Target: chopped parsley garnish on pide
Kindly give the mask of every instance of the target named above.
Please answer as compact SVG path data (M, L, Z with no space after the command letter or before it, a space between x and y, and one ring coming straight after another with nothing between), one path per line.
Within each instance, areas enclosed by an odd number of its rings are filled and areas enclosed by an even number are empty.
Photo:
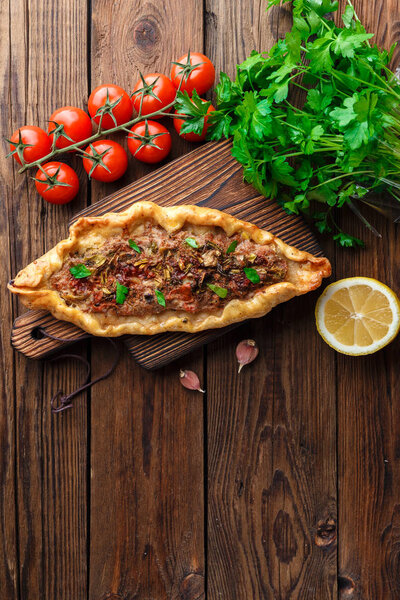
M116 284L116 303L119 304L123 304L127 295L129 291L127 287L121 284L117 281Z
M74 278L79 279L85 278L91 275L91 271L83 264L81 263L76 265L75 265L69 269L70 273L72 274Z
M228 294L228 290L217 285L211 284L207 284L208 288L212 291L218 296L223 299L226 298L227 294Z
M169 233L161 227L148 222L144 224L129 236L114 235L101 245L67 257L61 269L51 277L50 285L57 290L68 305L78 306L81 310L92 313L112 313L123 316L140 316L159 313L167 310L185 313L216 312L231 300L249 298L263 288L285 280L287 273L287 261L274 246L257 244L239 232L229 238L221 228L200 228L195 231L185 230Z
M164 307L166 306L166 303L165 298L163 294L160 290L156 289L155 292L156 297L158 304Z
M238 241L236 240L234 240L228 247L226 251L227 254L234 252L238 244Z
M254 268L246 267L243 269L246 276L251 282L256 284L260 282L260 277L258 273Z
M130 247L136 251L136 252L141 253L141 251L139 247L135 242L134 240L130 239L128 241Z
M195 249L199 248L199 246L195 239L189 237L185 239L185 242L191 247Z

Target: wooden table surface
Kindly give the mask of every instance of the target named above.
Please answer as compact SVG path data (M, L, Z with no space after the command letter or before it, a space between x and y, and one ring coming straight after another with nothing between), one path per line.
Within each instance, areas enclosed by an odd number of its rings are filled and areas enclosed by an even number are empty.
M72 204L61 208L43 204L28 177L17 175L16 164L0 156L2 199L0 216L2 293L0 297L1 333L0 502L0 600L173 600L344 599L381 600L400 599L400 418L399 339L384 351L370 357L352 358L338 355L322 342L315 329L313 311L318 292L282 305L266 318L242 327L177 363L153 373L138 368L125 351L115 374L75 401L74 409L52 416L49 399L58 389L73 390L83 378L83 371L75 362L52 363L30 361L12 351L9 342L12 320L24 309L4 290L7 279L66 235L66 224L75 212L150 170L133 161L123 181L107 187L96 183L87 188L81 171L82 192ZM169 63L189 49L205 51L217 66L230 74L253 48L266 51L291 25L288 6L265 13L266 0L0 0L0 63L2 90L1 133L7 136L24 123L44 126L54 108L68 104L85 107L89 90L100 83L116 82L131 91L140 71L169 71ZM373 238L349 215L345 226L368 241L365 251L337 250L327 239L321 242L334 267L334 278L358 275L377 277L399 292L398 229L387 221L373 217L384 238ZM400 0L355 0L356 9L371 31L378 32L378 41L386 46L399 39ZM233 351L239 340L254 337L260 346L260 359L237 376ZM80 352L90 360L95 377L103 372L111 358L105 342L81 343ZM178 368L191 368L200 374L208 394L189 393L179 384ZM173 157L189 151L190 145L181 141L174 144Z

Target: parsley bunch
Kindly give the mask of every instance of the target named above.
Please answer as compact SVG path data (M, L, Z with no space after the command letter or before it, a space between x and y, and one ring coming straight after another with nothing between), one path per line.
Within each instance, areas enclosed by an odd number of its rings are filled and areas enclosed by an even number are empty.
M253 52L238 68L234 82L223 72L217 87L217 110L210 118L212 125L210 139L233 136L233 154L244 167L244 177L266 196L276 198L288 212L312 217L319 231L332 233L335 240L343 246L352 247L364 244L360 240L341 231L334 219L334 209L347 205L372 229L357 208L356 201L371 193L386 191L399 201L400 179L400 121L398 107L400 99L400 84L389 67L394 48L389 53L368 42L373 35L368 33L358 19L350 0L342 16L343 28L336 25L326 14L338 10L338 2L330 0L282 0L293 3L293 27L284 39L279 40L268 54ZM268 7L279 4L281 0L268 0Z

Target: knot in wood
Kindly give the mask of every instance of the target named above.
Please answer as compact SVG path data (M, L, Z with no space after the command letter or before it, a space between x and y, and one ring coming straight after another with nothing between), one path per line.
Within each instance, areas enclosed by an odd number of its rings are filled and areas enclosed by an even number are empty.
M212 11L208 10L206 10L205 15L205 22L207 27L210 28L216 29L218 24L218 19L216 13Z
M158 27L156 22L152 18L148 17L143 17L134 25L133 36L135 44L142 49L147 49L155 45L159 36L158 35Z
M280 510L273 524L273 539L278 557L281 562L288 564L293 560L297 552L298 546L296 541L290 516L287 512Z
M205 600L205 595L204 576L199 573L189 573L181 582L179 588L179 596L181 600Z
M355 590L355 586L354 582L350 577L346 576L338 576L338 584L339 596L340 600L350 600L353 598L353 594Z
M324 520L320 520L318 523L317 530L315 537L315 542L318 547L326 548L336 541L337 535L337 531L336 520L331 517L329 517Z

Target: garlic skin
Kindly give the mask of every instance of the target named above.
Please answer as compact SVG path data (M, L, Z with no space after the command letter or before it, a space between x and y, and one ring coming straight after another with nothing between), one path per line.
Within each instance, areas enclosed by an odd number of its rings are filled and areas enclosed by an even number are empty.
M200 382L197 374L192 371L188 370L180 370L179 376L181 384L186 388L190 390L198 391L205 394L205 390L200 388Z
M249 364L255 360L259 353L259 349L255 341L256 340L249 339L241 341L237 346L236 351L236 356L239 364L238 373L240 373L242 369L245 365Z

